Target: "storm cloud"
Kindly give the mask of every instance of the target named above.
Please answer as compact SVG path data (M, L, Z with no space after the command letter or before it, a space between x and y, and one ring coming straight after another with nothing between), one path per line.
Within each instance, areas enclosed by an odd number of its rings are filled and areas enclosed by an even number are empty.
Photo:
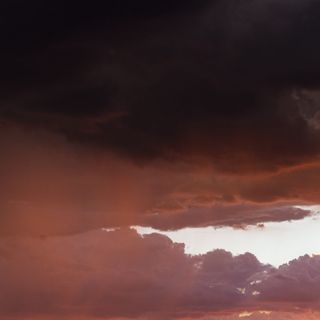
M319 132L309 121L315 118L318 110L306 97L303 90L317 88L320 47L318 41L320 5L315 1L224 1L205 1L200 5L192 1L153 1L109 1L106 5L94 0L91 4L55 1L44 5L37 1L19 1L2 4L3 27L2 76L1 114L4 121L11 121L60 132L74 142L111 151L140 163L160 158L172 161L209 162L220 170L230 172L267 171L315 160L318 154Z
M102 227L140 224L166 229L205 225L230 225L294 219L309 214L290 208L295 204L319 203L319 192L317 186L319 166L319 64L320 48L318 41L320 5L317 1L229 1L209 0L200 2L192 1L116 1L100 2L48 1L45 5L38 0L1 2L1 75L0 114L1 182L1 233L64 234Z

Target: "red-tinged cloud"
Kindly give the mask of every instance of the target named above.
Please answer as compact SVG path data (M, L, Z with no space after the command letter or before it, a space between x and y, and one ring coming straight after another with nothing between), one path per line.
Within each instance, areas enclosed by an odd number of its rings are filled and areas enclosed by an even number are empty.
M319 280L319 257L303 257L277 269L262 264L250 253L234 256L223 250L214 251L205 255L193 257L185 254L183 245L175 244L165 236L154 234L142 237L133 230L126 229L115 231L93 231L88 233L64 237L20 238L11 237L0 239L0 319L24 319L28 317L81 317L97 319L103 318L112 319L129 318L166 319L203 317L210 314L214 316L233 313L252 312L262 310L299 312L296 308L300 310L319 310L320 285Z
M318 186L319 164L300 166L275 173L251 174L225 174L211 167L160 161L141 166L108 153L85 148L71 143L62 136L41 131L17 128L13 129L3 125L0 138L1 149L0 168L0 200L0 234L50 235L69 234L105 227L113 227L137 225L150 226L164 230L171 230L191 226L240 226L270 221L283 221L303 218L309 214L308 210L298 209L293 205L310 203L317 204L320 200L320 196Z

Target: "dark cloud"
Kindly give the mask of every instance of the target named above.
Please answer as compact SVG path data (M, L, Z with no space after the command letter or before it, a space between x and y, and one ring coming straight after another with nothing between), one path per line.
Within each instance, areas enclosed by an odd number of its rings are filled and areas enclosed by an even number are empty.
M16 319L27 317L61 317L114 318L120 317L157 319L188 318L199 317L209 314L228 314L245 310L254 310L286 311L295 307L318 310L319 282L319 257L303 257L277 269L262 264L250 253L234 257L224 250L218 250L205 255L192 257L184 254L184 246L172 243L167 237L155 234L142 237L132 230L119 230L117 231L96 231L76 236L41 238L2 238L0 242L0 267L1 273L0 316L3 320L10 316Z
M3 30L2 74L0 80L3 90L1 101L2 118L58 130L74 141L105 148L139 161L161 158L189 161L208 160L221 170L236 172L260 170L270 170L314 159L318 155L319 137L318 131L311 128L301 113L297 101L292 96L292 91L307 86L317 86L319 78L319 47L318 42L320 6L316 1L285 1L280 3L273 0L257 1L205 1L200 5L192 1L159 1L153 2L138 0L102 3L95 1L88 3L54 1L45 6L37 1L18 1L2 4Z
M303 218L308 212L291 208L293 204L319 203L318 181L319 129L319 47L318 42L320 5L315 1L218 1L152 1L139 0L98 2L50 1L44 6L39 0L2 2L0 7L2 48L0 61L1 73L0 116L1 234L66 234L103 227L146 225L166 229L204 225L238 225Z

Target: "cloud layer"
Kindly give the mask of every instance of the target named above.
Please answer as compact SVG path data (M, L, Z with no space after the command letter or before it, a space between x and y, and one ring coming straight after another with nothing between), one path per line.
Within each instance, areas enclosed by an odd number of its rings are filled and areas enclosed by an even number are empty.
M277 269L260 263L251 253L235 257L221 249L195 258L185 254L183 246L171 242L168 238L155 234L142 237L126 227L138 225L167 230L193 226L242 226L270 221L282 221L302 218L311 213L294 205L320 203L319 179L320 175L320 47L318 39L320 28L320 3L315 0L227 0L172 0L47 1L4 0L0 4L1 37L0 82L0 319L126 319L218 318L233 319L240 315L255 319L267 319L270 315L259 311L273 311L276 319L296 319L299 311L307 318L319 317L320 275L320 258L305 256ZM113 232L101 231L103 227L121 229Z
M153 1L152 7L146 0L79 3L74 1L49 1L47 6L36 0L24 1L4 1L1 5L2 28L0 116L1 234L67 234L95 228L142 224L164 229L174 229L186 226L245 224L301 218L309 213L291 209L292 204L319 203L319 89L320 48L318 42L320 5L315 1L234 1L206 0L199 4L194 1Z
M106 152L87 152L86 148L75 146L60 136L44 132L9 128L5 126L0 129L3 134L0 138L2 153L0 170L1 178L0 184L1 192L0 198L1 218L0 235L16 234L45 235L68 234L105 227L112 227L136 225L151 226L162 230L177 229L190 226L221 225L237 226L262 222L300 219L311 213L306 209L297 209L292 206L298 203L316 203L320 193L317 189L319 165L313 165L269 175L228 175L215 171L209 166L180 165L161 162L140 166Z
M235 175L225 174L215 170L210 166L201 166L160 162L139 166L127 160L105 152L97 151L88 152L87 148L74 145L61 136L41 131L33 131L3 126L0 130L3 134L0 138L2 156L0 160L1 218L0 235L21 234L42 235L69 234L98 228L136 225L151 226L161 230L177 229L190 226L223 225L236 226L271 221L282 221L302 218L311 213L306 209L293 208L295 204L317 203L319 198L318 181L319 164L301 166L277 173L254 175Z
M170 1L158 1L151 7L146 0L123 1L121 7L116 0L104 5L94 1L86 7L72 0L62 7L62 1L51 2L46 9L37 0L21 6L21 11L30 13L18 16L13 4L2 5L6 33L2 63L3 72L0 80L6 93L1 96L0 112L3 119L60 132L73 141L109 150L140 163L160 158L171 161L210 162L219 170L226 172L243 172L268 171L315 160L319 152L318 105L314 101L314 91L303 90L317 88L319 81L319 46L316 40L320 26L318 20L320 8L316 1L277 1L273 0L255 1L205 1L199 6L192 0L169 5Z
M115 231L96 231L67 237L33 238L3 238L0 242L0 267L1 273L0 318L13 317L17 319L27 317L75 317L79 316L97 318L133 318L144 317L155 319L201 317L209 314L220 315L248 311L262 310L277 311L319 309L320 284L319 279L319 257L302 257L276 269L260 263L253 255L249 253L235 257L223 250L214 251L202 256L185 256L183 245L172 243L167 237L155 234L141 237L133 230L126 229Z

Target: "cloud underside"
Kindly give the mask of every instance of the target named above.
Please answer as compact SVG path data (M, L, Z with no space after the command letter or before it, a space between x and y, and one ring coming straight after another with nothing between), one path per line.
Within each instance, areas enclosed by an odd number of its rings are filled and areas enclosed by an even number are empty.
M189 318L210 316L215 317L256 312L263 319L264 315L258 311L287 312L292 314L317 312L320 307L318 298L320 293L319 271L320 261L319 257L304 256L276 269L268 265L263 265L251 253L235 256L221 249L199 256L190 256L185 254L183 245L175 244L167 237L155 234L142 237L133 230L124 229L116 231L96 231L67 237L31 238L3 238L0 242L0 319L7 319L59 317L108 318L139 318L158 319Z
M101 227L147 225L162 229L175 229L187 226L218 225L235 225L302 218L309 212L291 208L295 204L319 203L319 148L320 144L319 89L320 48L318 39L320 6L316 1L204 1L197 5L194 1L154 1L152 5L144 0L99 3L94 1L85 6L77 2L50 1L46 7L36 0L27 3L3 2L0 9L3 25L0 32L2 41L0 112L0 212L0 234L67 234Z
M215 226L242 226L270 221L283 221L301 219L311 214L308 209L297 208L296 205L319 203L318 179L320 172L320 164L315 163L282 170L278 172L240 175L223 173L214 169L209 165L200 166L181 163L155 162L140 167L128 160L100 150L91 152L86 148L75 146L60 135L44 132L9 128L4 126L0 140L2 151L0 162L1 188L0 200L1 215L0 234L45 235L70 234L92 229L135 225L148 226L163 230L172 230L186 227Z

